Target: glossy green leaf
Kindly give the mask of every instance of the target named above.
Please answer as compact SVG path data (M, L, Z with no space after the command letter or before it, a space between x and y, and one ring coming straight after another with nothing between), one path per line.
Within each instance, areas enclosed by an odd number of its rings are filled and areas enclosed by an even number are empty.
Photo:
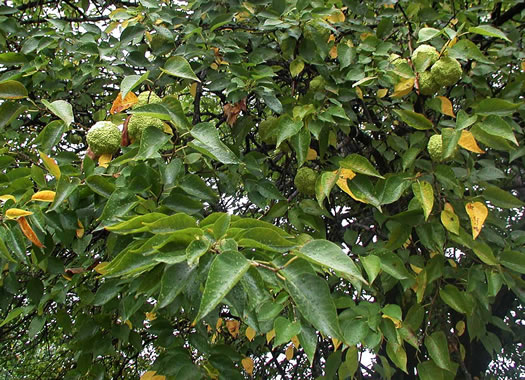
M515 112L520 105L520 104L513 103L507 100L496 98L488 98L480 101L475 108L476 114L484 116L493 115L504 116L508 116Z
M388 341L386 346L387 354L394 364L404 372L407 373L407 355L402 345L400 345L395 342Z
M297 335L301 332L301 325L299 321L292 322L287 319L283 317L277 317L274 322L274 327L276 336L273 342L274 347L278 346L282 344L290 342L293 337Z
M510 40L502 31L495 27L491 25L485 24L487 25L480 25L476 27L471 27L467 30L471 33L473 33L485 36L499 38L507 41L510 42Z
M125 235L126 234L134 233L144 231L145 223L151 223L163 218L167 217L167 215L160 213L154 212L150 213L136 216L130 219L110 226L106 226L105 229L112 232Z
M42 102L48 109L50 111L58 117L65 123L66 127L68 127L74 122L74 118L73 111L71 104L66 101L62 100L57 100L51 103L44 99L41 99Z
M407 110L393 110L398 115L401 120L411 127L418 130L424 130L433 128L433 123L422 114Z
M195 74L190 65L186 59L180 56L173 56L167 60L164 66L165 67L160 69L165 73L173 76L182 78L187 79L191 79L200 82L199 78Z
M144 160L152 158L160 157L159 151L164 145L166 143L170 140L170 136L165 133L159 129L155 127L150 126L143 131L142 136L140 142L140 147L137 156L134 158L137 160Z
M377 171L367 158L362 156L358 154L351 154L340 161L340 167L343 168L350 169L356 173L364 174L365 175L383 178Z
M450 360L448 348L448 343L447 339L445 335L442 331L437 331L430 335L425 338L424 343L426 347L431 358L438 367L453 372L454 368Z
M185 288L188 284L189 277L194 273L196 267L189 267L185 262L181 262L181 263L169 266L165 270L161 280L158 309L160 309L165 307L175 300L175 299Z
M521 274L525 274L525 253L518 251L504 250L500 256L500 261L502 265Z
M131 75L125 76L121 82L120 86L121 96L123 98L125 98L128 93L138 86L148 78L149 73L148 71L141 75Z
M277 129L277 139L276 146L279 147L283 141L295 135L300 131L303 126L303 122L300 120L293 120L289 115L284 115L279 118Z
M493 185L487 184L484 191L483 190L482 196L496 206L499 207L508 209L521 207L525 205L525 203L507 191L503 190L498 187Z
M198 147L203 150L209 155L215 159L225 164L238 164L239 161L235 154L221 141L218 131L211 123L200 123L192 128L190 134L197 140L193 142Z
M440 289L439 293L440 297L445 303L458 312L464 314L472 314L472 305L470 305L467 298L463 292L459 291L459 289L453 285L447 284L444 288Z

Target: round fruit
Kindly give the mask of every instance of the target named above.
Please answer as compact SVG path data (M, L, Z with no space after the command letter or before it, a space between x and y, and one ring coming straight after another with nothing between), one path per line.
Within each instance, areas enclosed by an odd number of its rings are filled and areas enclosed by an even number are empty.
M298 170L294 179L294 184L298 191L303 194L308 195L315 195L315 184L317 177L317 173L312 169L307 167L303 167Z
M431 71L434 80L444 86L450 86L458 82L462 75L462 68L460 64L456 59L448 57L442 57L432 66Z
M431 136L428 143L427 148L427 149L432 160L432 161L439 162L443 159L442 158L443 148L442 135L438 134L434 134L436 135Z
M129 137L134 141L140 141L143 131L150 126L152 126L162 130L164 129L164 123L159 119L153 117L136 114L131 116L130 120L129 120L127 129Z
M145 91L139 94L137 103L134 104L132 108L135 109L144 105L149 104L159 103L163 100L161 98L157 96L154 92L150 91Z
M88 145L92 152L97 156L104 154L114 154L120 147L121 137L121 133L117 126L111 122L107 121L101 121L93 125L88 132L86 137Z
M424 72L427 68L432 66L439 58L439 52L431 45L424 44L415 49L412 55L412 62L417 72Z
M431 72L428 71L422 72L419 77L419 89L421 94L426 95L434 95L442 86L434 80L434 78Z

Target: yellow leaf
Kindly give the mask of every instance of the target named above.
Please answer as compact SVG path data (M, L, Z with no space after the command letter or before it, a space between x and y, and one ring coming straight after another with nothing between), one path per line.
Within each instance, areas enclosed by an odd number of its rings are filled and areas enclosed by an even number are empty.
M32 215L33 213L34 212L24 210L22 209L15 208L11 208L7 210L6 211L5 216L9 219L14 219L25 216Z
M382 98L386 96L388 92L388 89L379 89L377 92L377 97L381 99Z
M472 232L473 239L476 239L480 232L488 215L488 209L483 203L479 202L472 202L466 204L465 208L471 222Z
M275 337L275 333L276 334L274 329L273 329L267 333L266 336L267 343L268 343Z
M238 334L239 334L240 322L236 320L227 320L226 323L227 328L230 334L233 338L237 338Z
M253 360L249 357L246 357L241 360L242 365L247 374L251 376L253 374L254 364Z
M215 63L211 63L210 68L214 70L217 70L218 69L218 65Z
M156 319L157 318L156 313L152 312L146 312L145 315L147 320L152 321Z
M2 195L0 196L0 200L6 202L4 201L11 200L16 203L16 199L13 195L5 194L7 195Z
M294 354L294 347L293 345L289 345L286 350L285 353L286 359L289 361L293 358Z
M451 102L447 97L443 96L439 96L437 97L441 102L441 112L445 115L450 116L455 118L455 115L453 110L453 106Z
M127 320L123 322L129 327L130 331L131 330L133 329L132 324L130 320Z
M35 233L29 224L24 216L22 216L17 219L17 221L22 231L27 238L35 245L40 248L43 248L44 246L40 241Z
M341 340L340 342L337 338L332 338L332 342L334 346L334 351L337 351L340 346L341 346L342 342Z
M394 93L392 93L391 97L398 98L398 97L402 97L408 94L412 91L415 82L415 78L407 78L409 79L404 79L397 83L394 88Z
M300 344L299 340L297 336L293 336L291 340L296 349L299 349L300 348Z
M339 9L337 9L333 11L331 15L326 18L327 21L331 23L345 22L345 16L343 12Z
M129 108L138 102L138 98L134 93L130 92L129 91L125 97L126 98L122 98L122 94L120 91L119 93L114 101L110 110L110 114L115 114L123 111Z
M311 160L315 160L317 157L317 153L315 149L309 148L307 153L306 158L307 161Z
M105 267L110 263L108 262L102 262L100 263L94 267L94 270L98 273L102 275L105 275L107 271L106 272Z
M465 322L461 320L456 323L455 329L458 335L458 336L462 336L465 331Z
M47 190L43 190L36 193L31 197L31 200L37 201L48 202L53 202L54 199L56 194L54 191Z
M484 154L485 152L478 145L473 134L469 131L463 130L462 129L460 138L458 142L458 145L467 150L471 151L475 153Z
M335 43L336 39L334 34L330 34L329 38L327 42L331 42L334 41Z
M51 158L44 153L39 151L40 156L44 164L44 165L47 169L57 180L60 179L61 173L60 169L56 162L53 158Z
M444 210L452 212L454 212L454 208L453 207L450 203L446 202L444 206Z
M103 154L99 156L98 161L99 166L106 168L107 168L112 159L112 155L110 154Z
M419 274L422 270L423 269L413 264L410 264L411 269L417 274Z
M156 371L146 371L140 378L140 380L165 380L166 378L165 376L161 375L157 375Z
M363 100L363 93L359 86L357 86L355 87L356 95L357 95L359 99Z
M336 59L338 56L337 46L335 45L330 49L329 54L330 58L332 59Z
M76 230L76 234L77 238L81 239L84 235L85 229L84 231L84 227L80 220L77 219L77 223L78 227Z
M525 61L524 59L521 63L521 70L524 71L525 71Z
M245 334L247 338L250 342L254 339L256 335L256 331L251 327L247 327Z
M385 314L384 315L383 313L382 318L386 319L390 319L394 324L396 328L401 328L402 326L401 321L398 319Z
M197 82L194 82L190 87L190 95L191 93L192 97L195 97L196 96L197 88L197 84L198 86Z
M221 331L221 327L223 323L223 319L222 318L218 318L218 319L216 323L215 329L218 331Z

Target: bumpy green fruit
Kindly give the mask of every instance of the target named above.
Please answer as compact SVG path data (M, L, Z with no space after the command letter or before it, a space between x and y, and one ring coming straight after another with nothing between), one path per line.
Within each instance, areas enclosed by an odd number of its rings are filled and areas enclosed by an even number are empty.
M149 104L159 103L163 100L161 98L157 96L154 92L149 91L145 91L141 93L140 93L138 97L138 102L133 105L132 109L135 109L144 105Z
M448 57L442 57L432 66L431 71L434 80L444 86L450 86L456 83L461 78L462 74L462 68L460 64L456 59Z
M108 121L101 121L93 125L88 132L86 137L88 145L92 152L97 156L104 154L113 154L119 150L121 139L121 133L116 125Z
M411 58L415 68L419 72L424 72L427 68L432 66L439 58L439 52L431 45L424 44L415 49Z
M434 95L442 86L434 80L434 78L430 71L426 71L422 73L421 73L419 77L419 89L421 94L426 95Z
M130 138L134 141L140 141L143 132L147 127L152 126L162 130L164 129L164 123L159 119L153 117L141 115L132 115L128 123L128 134Z
M259 124L259 128L258 130L261 141L269 145L276 145L277 141L277 127L278 119L274 117L270 117Z
M307 167L303 167L298 170L294 179L294 184L298 191L306 195L315 195L315 184L317 177L317 173L312 169Z
M442 159L443 148L442 135L438 134L434 134L436 135L431 136L428 143L427 148L427 149L432 160L436 162L440 162Z

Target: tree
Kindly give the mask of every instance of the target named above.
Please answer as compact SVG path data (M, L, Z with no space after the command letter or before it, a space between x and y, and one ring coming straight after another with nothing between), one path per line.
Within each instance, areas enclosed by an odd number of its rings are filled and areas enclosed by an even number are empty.
M525 297L524 168L524 1L439 2L430 0L372 1L162 1L0 1L0 113L1 143L0 310L1 374L8 378L99 378L284 378L431 378L518 377L523 371L523 302ZM114 154L86 145L89 128L103 120L120 126L121 144Z

